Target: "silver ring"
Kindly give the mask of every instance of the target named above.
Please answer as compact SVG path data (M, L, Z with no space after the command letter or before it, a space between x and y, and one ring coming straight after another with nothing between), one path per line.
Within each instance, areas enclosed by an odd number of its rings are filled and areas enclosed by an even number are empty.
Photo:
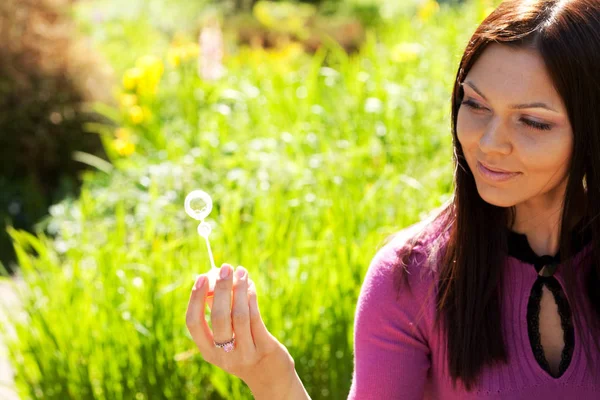
M235 336L232 339L226 342L222 343L218 343L214 341L213 342L216 347L221 348L226 352L230 352L234 350Z

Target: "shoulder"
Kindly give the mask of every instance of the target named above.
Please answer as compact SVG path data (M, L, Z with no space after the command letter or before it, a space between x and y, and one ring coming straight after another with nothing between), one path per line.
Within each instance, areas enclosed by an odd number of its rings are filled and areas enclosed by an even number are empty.
M424 219L390 235L376 252L371 261L366 275L378 277L387 281L398 282L397 278L405 272L408 276L410 284L419 285L425 281L429 282L436 277L443 250L447 242L449 231L445 218L439 215Z
M437 255L440 245L444 244L445 236L442 231L442 223L427 219L400 230L393 234L382 247L377 250L370 263L365 276L357 306L357 312L377 313L374 309L385 310L383 318L387 318L395 314L401 314L414 323L423 310L429 323L434 316L435 292L435 286L437 282ZM430 328L427 323L421 326L423 337L427 336L426 332ZM408 284L408 287L402 285L403 277ZM404 255L406 255L407 263L401 262Z
M429 274L421 274L431 240L436 234L430 230L435 228L431 221L425 220L399 231L388 237L383 246L377 249L371 261L362 285L357 304L354 325L354 370L349 399L376 399L389 398L424 399L426 378L431 365L431 343L437 343L435 328L435 297L431 291L435 279ZM396 271L404 269L401 263L405 250L410 247L414 249L406 266L412 286L411 290L397 289L395 282Z
M434 327L435 315L435 304L431 289L435 279L427 274L423 275L419 273L419 268L426 259L428 244L433 236L430 230L433 226L430 221L424 220L399 231L389 237L385 244L376 251L369 265L358 299L354 324L354 371L352 385L348 399L373 399L390 398L423 399L426 377L430 367L431 348L429 343L436 343ZM396 271L402 269L401 260L407 246L414 250L406 266L412 286L411 290L397 290L395 283Z

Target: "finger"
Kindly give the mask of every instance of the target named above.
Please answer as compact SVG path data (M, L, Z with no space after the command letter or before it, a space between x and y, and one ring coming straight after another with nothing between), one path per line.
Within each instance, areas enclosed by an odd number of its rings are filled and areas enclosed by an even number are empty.
M214 300L214 291L215 285L219 275L219 269L217 268L210 268L212 269L208 272L206 274L208 278L208 281L210 285L206 296L206 304L207 304L210 311L212 312L212 308Z
M209 272L206 273L207 276L210 284L208 292L206 297L209 298L213 298L214 296L214 290L216 282L219 276L220 269L218 268L211 268Z
M207 358L207 355L214 351L213 340L212 334L205 318L205 296L208 287L205 275L199 275L191 292L186 314L186 325L194 341L205 358ZM204 284L201 284L201 279L204 279Z
M231 265L224 263L221 267L221 271L216 283L212 309L211 314L211 318L214 340L219 343L231 340L233 336L233 331L231 319L231 305L232 301L231 297L232 293L232 271L233 269ZM226 276L222 278L221 273L226 272Z
M250 280L248 290L249 309L250 315L250 325L255 345L258 350L268 350L273 344L273 340L262 319L258 305L256 286L255 286L253 281Z
M237 343L244 349L254 350L255 346L251 335L248 298L247 292L248 288L248 274L246 269L239 265L235 272L233 296L232 321Z

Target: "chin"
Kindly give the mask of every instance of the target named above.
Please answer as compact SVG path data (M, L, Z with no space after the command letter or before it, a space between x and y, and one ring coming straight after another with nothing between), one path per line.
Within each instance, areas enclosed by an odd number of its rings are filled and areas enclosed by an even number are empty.
M515 205L519 202L515 198L509 195L507 196L506 189L500 193L495 190L493 194L491 191L483 190L483 191L478 189L479 196L487 203L499 207L503 207L507 208Z

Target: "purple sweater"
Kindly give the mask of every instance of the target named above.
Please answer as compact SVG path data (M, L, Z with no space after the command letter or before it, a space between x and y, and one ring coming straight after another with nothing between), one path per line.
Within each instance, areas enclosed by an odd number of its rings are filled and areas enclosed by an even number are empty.
M428 400L509 399L600 400L600 371L592 371L586 361L584 350L576 334L571 360L566 370L556 379L536 361L528 333L527 304L539 274L533 264L509 255L506 258L506 282L503 294L503 316L502 327L508 354L508 364L484 368L476 387L469 393L459 380L453 389L448 370L443 338L433 327L435 312L435 293L427 294L434 275L420 275L418 268L424 258L419 258L419 251L414 261L407 266L412 293L402 290L398 296L393 284L393 267L396 261L395 251L426 223L422 222L403 230L377 252L368 269L357 303L354 330L354 371L348 400ZM587 243L575 256L576 263L581 264L582 257L591 247ZM424 317L416 319L423 301L427 302ZM583 309L572 312L585 312L591 318L591 307L588 301ZM564 283L559 267L554 276L563 287ZM513 233L515 240L526 243L526 236ZM422 255L430 239L426 239L418 249ZM600 363L600 354L593 355Z

